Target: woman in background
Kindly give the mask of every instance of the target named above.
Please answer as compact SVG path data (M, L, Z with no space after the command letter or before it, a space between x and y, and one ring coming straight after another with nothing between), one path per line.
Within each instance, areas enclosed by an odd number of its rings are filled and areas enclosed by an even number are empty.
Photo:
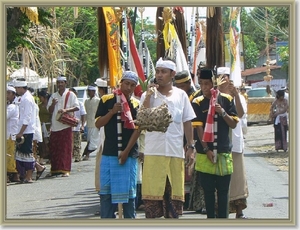
M280 90L276 92L276 99L272 104L270 111L270 118L273 119L274 125L275 144L275 148L278 152L278 150L282 150L287 151L287 132L288 128L287 117L287 112L289 107L287 99L284 98L284 90Z
M48 146L49 140L49 136L51 124L51 115L47 109L48 99L49 101L50 95L44 90L43 90L38 93L39 100L40 102L38 106L39 106L39 115L41 123L42 130L43 142L39 142L38 145L38 149L40 160L39 158L39 162L42 166L43 165L45 164L44 159L50 159L49 147Z

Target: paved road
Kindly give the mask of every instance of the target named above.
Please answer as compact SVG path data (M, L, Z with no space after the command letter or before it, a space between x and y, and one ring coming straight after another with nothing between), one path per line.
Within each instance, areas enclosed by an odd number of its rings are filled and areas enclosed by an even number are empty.
M85 161L77 163L72 163L72 169L71 176L67 178L57 177L51 179L43 178L49 171L51 165L47 165L47 169L39 180L31 184L13 184L7 186L6 195L6 221L9 223L26 223L31 220L49 220L51 224L61 223L59 219L78 224L87 223L81 221L86 220L92 220L88 223L100 224L104 221L93 214L98 210L99 204L99 197L94 189L94 178L95 156L96 155L92 154L89 161ZM249 127L248 134L246 138L245 161L249 190L248 207L244 212L250 219L244 221L251 224L252 219L259 220L273 219L286 221L289 217L289 177L288 172L278 171L276 166L270 164L263 158L258 156L252 152L249 146L260 145L273 144L273 129L271 125L253 126ZM205 215L196 214L195 212L185 211L181 219L206 219ZM144 219L144 212L137 212L137 219ZM274 205L271 207L264 207L264 204L270 204ZM230 214L230 219L234 219L235 214ZM85 147L86 142L82 142L82 146ZM272 224L272 221L266 223Z

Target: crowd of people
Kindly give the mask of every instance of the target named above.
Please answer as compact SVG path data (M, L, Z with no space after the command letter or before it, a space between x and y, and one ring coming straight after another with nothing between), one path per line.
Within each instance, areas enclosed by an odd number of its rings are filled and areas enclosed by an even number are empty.
M146 218L179 218L183 213L185 198L185 179L190 176L191 186L188 209L207 215L207 218L228 218L229 213L236 213L236 218L247 218L243 211L247 208L247 199L249 195L244 160L244 125L247 114L247 95L230 81L230 68L220 66L217 71L199 66L197 72L200 89L195 89L189 71L176 72L176 64L172 59L160 58L156 64L155 81L150 81L147 89L140 98L134 97L134 91L138 84L138 75L132 71L124 71L116 90L108 92L107 80L99 79L87 87L88 97L84 103L78 102L76 88L67 89L67 78L62 75L57 77L57 92L50 95L45 91L38 92L39 103L37 104L24 78L16 80L13 86L7 86L7 182L33 183L32 173L35 169L37 181L46 169L45 163L51 164L50 173L44 176L50 178L55 176L70 177L72 161L77 162L89 160L90 154L95 153L95 189L100 198L98 215L102 218L116 218L116 212L122 212L124 218L134 219L138 208L142 204ZM165 132L141 130L135 123L140 109L155 108L162 104L166 104L173 120ZM286 136L288 103L280 90L269 114L274 120L276 150L287 150ZM72 127L57 120L57 114L71 114L79 121L77 127ZM88 130L86 149L81 149L81 134L86 124Z

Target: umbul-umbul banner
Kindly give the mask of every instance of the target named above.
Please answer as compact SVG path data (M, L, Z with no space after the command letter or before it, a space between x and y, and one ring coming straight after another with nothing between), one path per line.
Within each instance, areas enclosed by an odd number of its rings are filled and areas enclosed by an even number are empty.
M240 19L240 7L233 7L231 8L230 21L230 28L229 32L230 40L230 67L231 71L230 78L233 82L235 87L240 87L242 83L241 78L241 70L240 55L239 44L241 32Z

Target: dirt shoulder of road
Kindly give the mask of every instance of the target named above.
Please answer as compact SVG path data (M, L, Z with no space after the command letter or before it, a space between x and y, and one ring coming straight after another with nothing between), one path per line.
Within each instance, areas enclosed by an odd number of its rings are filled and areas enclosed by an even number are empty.
M274 130L272 125L256 125L248 127L248 131L246 135L245 143L245 147L252 150L253 152L262 157L270 163L277 166L279 171L288 171L289 169L289 151L285 152L283 150L279 150L278 153L275 149L274 136Z
M289 170L288 161L289 151L285 152L281 150L277 152L273 146L261 146L263 147L258 147L250 148L260 156L263 157L269 162L274 165L278 167L278 170L283 171L287 171Z

